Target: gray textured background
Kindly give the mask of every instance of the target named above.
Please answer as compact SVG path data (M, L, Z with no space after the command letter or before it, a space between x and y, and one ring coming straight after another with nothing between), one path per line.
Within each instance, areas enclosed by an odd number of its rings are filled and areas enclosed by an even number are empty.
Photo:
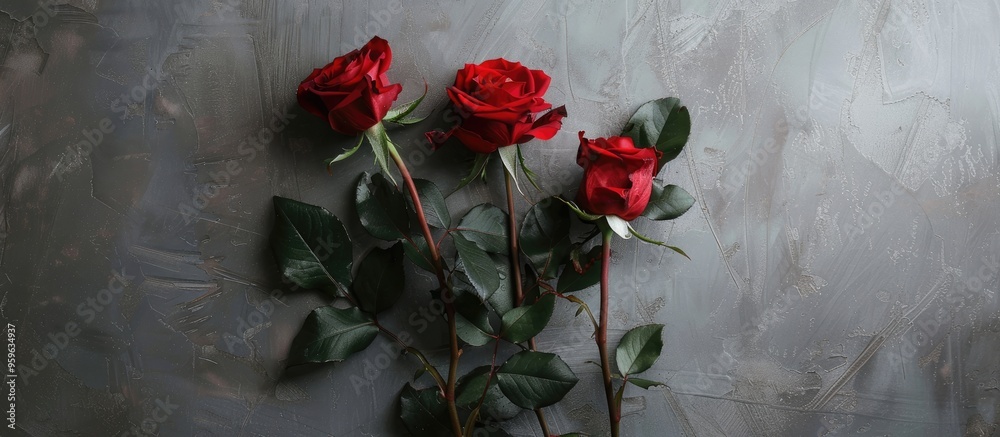
M555 139L523 148L549 193L571 193L579 179L574 157L578 129L597 136L616 133L633 110L650 98L678 95L691 109L694 127L687 151L667 167L661 178L689 189L699 202L689 214L669 224L637 223L640 230L686 249L693 262L630 240L614 244L612 339L640 323L666 323L665 355L647 376L668 382L669 389L630 390L624 403L626 435L990 435L1000 420L998 281L1000 186L996 132L1000 118L1000 6L996 1L868 0L864 1L706 0L588 2L418 1L398 9L388 2L217 0L75 0L56 6L31 0L1 0L0 7L0 251L0 319L17 327L17 425L31 435L118 435L146 422L146 431L172 436L231 435L397 435L396 395L416 367L407 356L374 374L361 356L341 364L284 373L282 359L307 312L325 302L317 293L285 293L267 246L274 193L326 206L349 222L352 175L373 167L370 152L361 152L328 177L321 161L351 143L294 106L294 86L312 70L377 33L391 42L395 55L391 78L404 84L403 101L418 94L425 79L432 87L425 113L445 103L443 88L462 64L503 56L546 71L554 78L546 99L569 109L564 129ZM600 379L586 322L561 305L539 348L562 354L582 379L565 401L547 410L555 431L606 433ZM416 174L453 187L460 158L446 150L429 157L419 144L420 133L441 121L437 111L426 124L393 133ZM398 328L415 330L432 279L413 276L419 285L389 317ZM457 212L487 200L502 202L500 187L477 185L448 199ZM441 363L445 357L439 318L417 343ZM515 435L539 435L532 416L523 413L507 428ZM97 144L74 152L88 136ZM595 289L579 293L594 304ZM162 405L177 405L164 419Z

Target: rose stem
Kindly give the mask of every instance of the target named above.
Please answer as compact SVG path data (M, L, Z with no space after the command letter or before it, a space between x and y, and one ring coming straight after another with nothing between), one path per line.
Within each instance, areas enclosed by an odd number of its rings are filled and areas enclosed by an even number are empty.
M462 436L462 427L455 401L455 392L460 352L458 346L457 328L453 297L445 275L437 249L420 201L418 192L411 176L406 166L395 147L390 144L388 150L398 169L409 191L420 226L428 245L432 263L442 292L442 300L445 305L448 323L450 342L450 358L448 379L445 389L445 397L449 413L452 430L456 437Z
M444 392L446 387L446 383L436 368L430 364L425 355L418 349L408 345L400 339L397 335L380 324L376 320L375 325L379 330L382 333L388 337L409 353L415 356L421 363L425 370L429 372L441 391Z
M515 306L521 306L523 302L524 298L520 268L519 253L519 248L514 197L512 183L512 176L505 166L504 171L506 188L509 223L510 260L514 289ZM550 435L548 426L541 408L536 408L534 411L540 427L545 437ZM528 342L530 350L535 350L536 346L534 338L530 338Z
M466 430L465 437L472 437L474 425L479 415L480 410L485 400L485 398L489 390L492 379L495 375L497 367L496 362L501 337L497 336L494 339L494 346L491 359L490 370L482 393L476 406L472 411L469 416L466 423Z
M545 417L543 410L539 408L534 409L536 417L543 432L543 436L550 436L552 435L549 430Z
M608 229L602 229L603 235L601 278L600 286L601 298L599 329L597 334L596 340L600 355L604 386L606 395L612 437L618 437L620 417L614 398L614 393L611 376L611 372L607 347L607 338L609 303L609 271L612 231Z
M508 219L509 228L508 232L510 259L514 290L515 306L521 306L524 299L520 269L519 254L519 248L516 219L515 206L512 185L512 177L505 167L504 172L506 186L507 202L509 221Z

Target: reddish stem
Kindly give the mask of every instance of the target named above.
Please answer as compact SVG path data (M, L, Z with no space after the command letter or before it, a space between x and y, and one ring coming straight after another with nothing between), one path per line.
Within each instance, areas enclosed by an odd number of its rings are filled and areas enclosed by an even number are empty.
M518 229L516 221L515 200L513 193L512 176L505 168L504 171L507 199L509 231L508 232L510 259L514 290L515 306L522 306L524 297L521 274L520 270ZM541 408L536 408L534 411L540 427L544 436L550 436L550 431ZM531 337L528 341L529 350L535 350L536 346L535 339Z
M444 303L448 321L450 348L450 358L448 379L445 389L445 394L452 430L456 437L462 437L462 426L455 401L455 395L460 351L458 345L457 329L453 296L443 269L440 257L422 207L417 189L409 172L398 152L390 145L389 152L403 179L411 197L421 230L427 242L433 266L442 292L442 299Z
M599 323L599 329L597 333L596 340L601 360L602 373L608 409L612 437L619 437L619 431L620 413L616 404L614 391L612 383L611 371L607 347L607 336L609 308L609 273L612 231L604 229L603 236L601 278L600 284L601 300Z
M472 411L467 421L466 432L465 436L471 436L475 422L478 418L480 410L484 402L497 368L496 363L497 356L500 343L500 337L496 336L494 339L494 346L491 359L490 370L488 374L487 380L482 393L476 406Z
M522 282L520 270L519 253L518 233L516 221L515 208L511 176L505 168L504 172L506 187L508 214L509 218L508 222L509 226L508 233L511 267L513 279L515 303L515 306L519 306L523 303L524 295L522 287Z

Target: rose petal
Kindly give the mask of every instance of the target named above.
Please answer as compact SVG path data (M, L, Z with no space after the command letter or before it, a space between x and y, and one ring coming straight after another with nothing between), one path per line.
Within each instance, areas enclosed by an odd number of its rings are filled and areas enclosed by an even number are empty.
M441 130L436 130L430 131L425 133L425 137L429 142L432 146L432 150L436 150L442 146L451 136L455 129L452 130L445 132Z
M470 118L454 130L452 135L473 151L480 153L490 153L494 151L498 148L508 146L514 144L507 126L503 123L490 120L475 118Z
M374 110L375 119L381 120L391 108L392 103L396 100L399 94L402 90L401 84L394 84L383 88L375 87L368 93L372 109Z
M523 143L535 138L543 140L551 139L562 127L562 119L567 116L565 106L561 106L545 114L533 123L528 131L521 135L517 142Z

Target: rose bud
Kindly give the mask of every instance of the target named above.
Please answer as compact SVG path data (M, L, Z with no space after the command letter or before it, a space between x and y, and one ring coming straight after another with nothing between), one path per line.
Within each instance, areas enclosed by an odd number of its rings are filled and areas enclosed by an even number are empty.
M659 170L657 163L663 153L654 148L635 148L631 137L617 137L586 139L583 131L579 132L580 142L577 159L577 163L584 168L584 176L575 201L585 212L596 215L614 215L629 221L641 215L648 204L652 190L652 182Z
M321 69L315 69L297 88L297 98L300 105L309 112L327 120L334 131L351 136L355 136L380 122L402 90L401 84L391 84L386 74L391 64L392 54L387 41L376 36L360 49L336 58Z

